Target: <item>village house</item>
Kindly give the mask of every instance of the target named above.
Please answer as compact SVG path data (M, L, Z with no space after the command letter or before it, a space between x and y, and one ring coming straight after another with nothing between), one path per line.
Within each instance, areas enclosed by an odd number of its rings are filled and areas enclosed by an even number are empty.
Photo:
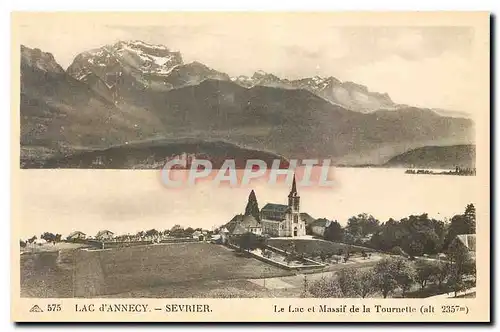
M332 221L322 218L324 219L318 219L311 223L311 229L312 235L318 236L320 237L324 237L326 229L330 226L331 222Z
M109 240L113 239L114 233L108 230L100 230L95 237L96 240L102 241Z
M227 235L234 237L241 235L245 233L252 233L258 235L262 235L262 228L260 223L251 215L237 215L224 227L227 231Z
M471 257L475 259L476 247L476 234L461 234L456 237L455 241L458 241L468 250Z
M86 234L80 231L74 231L67 236L67 240L70 241L78 240L82 240L86 238Z
M204 231L197 230L193 232L192 237L194 239L196 239L200 241L205 241L207 239L208 235L209 234L205 231Z

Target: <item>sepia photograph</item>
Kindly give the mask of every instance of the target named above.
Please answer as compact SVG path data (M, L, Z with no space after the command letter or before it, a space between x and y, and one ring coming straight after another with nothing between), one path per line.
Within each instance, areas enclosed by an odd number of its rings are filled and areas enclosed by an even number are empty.
M450 301L454 311L465 313L478 296L481 282L489 294L489 260L489 239L489 101L488 88L489 17L487 13L436 14L250 13L18 13L13 16L13 79L18 89L13 107L14 193L13 235L19 284L14 296L39 306L29 313L48 310L33 299L197 299L333 299L401 300ZM342 312L340 302L318 302L318 312ZM201 305L192 311L213 311L204 302L192 302ZM142 311L141 307L114 308L109 311ZM399 312L379 307L374 312ZM90 309L76 304L76 312Z

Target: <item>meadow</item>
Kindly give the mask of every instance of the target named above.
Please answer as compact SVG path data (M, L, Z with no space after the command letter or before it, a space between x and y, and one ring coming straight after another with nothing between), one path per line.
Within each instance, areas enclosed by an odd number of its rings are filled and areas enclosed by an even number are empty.
M69 252L36 253L21 255L21 293L23 297L85 297L108 296L115 294L129 293L135 297L147 296L156 297L150 292L153 288L158 297L204 297L215 289L224 289L228 286L244 288L247 279L266 278L291 275L291 272L272 266L219 245L204 243L183 243L181 244L164 244L102 250L73 250Z

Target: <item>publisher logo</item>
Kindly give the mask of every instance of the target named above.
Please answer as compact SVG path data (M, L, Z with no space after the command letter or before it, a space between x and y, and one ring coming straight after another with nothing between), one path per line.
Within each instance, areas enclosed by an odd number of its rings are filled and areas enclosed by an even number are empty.
M34 305L29 311L30 312L43 312L43 311L38 305Z

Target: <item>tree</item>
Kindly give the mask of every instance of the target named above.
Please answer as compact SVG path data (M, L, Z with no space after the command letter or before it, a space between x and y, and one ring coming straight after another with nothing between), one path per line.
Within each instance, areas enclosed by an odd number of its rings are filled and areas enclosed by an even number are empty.
M476 213L475 208L473 204L469 204L466 208L464 214L456 215L452 217L444 243L444 249L448 249L449 245L453 242L457 235L464 234L474 234L476 230Z
M388 295L396 289L398 284L393 274L392 267L393 265L391 259L387 258L384 258L377 263L373 268L374 278L374 285L376 289L382 293L383 298L387 298Z
M435 266L436 270L432 278L435 283L436 281L440 289L447 278L449 274L450 268L448 263L442 262L437 262Z
M361 270L358 274L357 278L359 285L357 289L358 291L358 295L359 295L363 298L365 298L371 294L375 293L376 289L375 281L375 277L373 269L367 269L365 270Z
M178 232L179 230L183 230L183 227L178 224L174 225L171 229L170 232Z
M26 246L26 242L22 240L20 240L20 246L21 248L25 248Z
M249 232L247 232L243 234L237 239L237 243L241 250L251 251L256 249L259 248L260 242L259 238L256 234Z
M260 221L260 212L255 192L252 190L249 195L247 204L245 210L245 215L250 215L254 217L257 221Z
M28 238L28 243L30 244L34 243L37 239L37 237L35 234L34 236L29 239Z
M401 220L400 225L405 236L400 238L400 245L410 256L414 257L423 255L424 253L431 254L436 254L441 250L444 239L444 223L428 217L428 214L425 213L420 215L412 215Z
M407 260L400 258L394 260L393 274L396 281L399 287L401 288L403 297L404 297L414 283L415 282L416 272L413 264Z
M355 237L363 237L369 234L373 234L373 233L377 232L380 226L380 222L371 215L365 213L349 218L345 231Z
M438 263L430 261L422 261L416 264L416 273L415 277L416 281L420 284L421 289L424 289L428 282L434 279L435 276L439 271Z
M451 268L449 276L448 281L449 286L454 290L456 296L458 292L464 289L466 285L464 282L464 277L473 273L475 274L475 268L470 267L475 264L471 258L467 248L456 238L450 245L448 251L448 256L451 264Z
M311 283L311 284L308 288L308 293L312 296L318 298L339 298L343 297L342 291L341 291L337 281L334 277L327 278L323 277L322 278Z
M359 289L360 288L358 271L352 268L342 268L337 274L337 279L338 285L344 297L355 297L360 292Z
M413 266L407 259L390 257L380 260L373 269L375 275L374 282L375 286L382 294L384 298L385 298L399 286L402 290L404 296L415 280L415 271Z
M473 204L471 203L466 206L466 211L465 209L464 215L467 220L470 227L473 228L475 233L476 217L476 210Z
M145 235L149 237L153 236L157 236L158 235L158 231L155 229L151 229L147 231L146 230Z
M55 240L55 236L56 238L55 234L49 232L45 232L39 237L42 239L48 242L54 242Z
M55 242L60 242L62 237L62 235L60 234L56 234L55 237Z
M34 243L37 239L37 237L35 234L34 236L29 239L28 238L28 243L30 244Z
M343 240L344 236L344 232L342 226L336 221L332 221L329 225L325 230L324 235L324 237L326 240L339 242Z

